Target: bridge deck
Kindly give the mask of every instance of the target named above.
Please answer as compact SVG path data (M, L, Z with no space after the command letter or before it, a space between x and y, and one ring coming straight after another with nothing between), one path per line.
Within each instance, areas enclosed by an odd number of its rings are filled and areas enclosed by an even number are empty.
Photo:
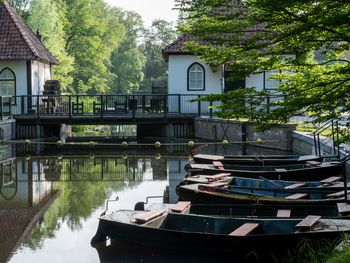
M46 95L24 96L0 97L0 118L9 117L15 118L18 123L27 125L32 124L57 124L61 123L76 124L98 124L102 123L125 124L153 123L192 122L196 116L212 116L212 110L213 103L204 101L190 102L194 99L199 98L204 95L186 95L174 94L162 95L149 94L145 95Z

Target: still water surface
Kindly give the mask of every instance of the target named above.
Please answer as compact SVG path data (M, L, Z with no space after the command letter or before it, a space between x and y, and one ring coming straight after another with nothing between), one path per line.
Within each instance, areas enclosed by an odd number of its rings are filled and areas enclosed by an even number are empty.
M218 262L218 255L212 257L189 253L185 254L174 251L161 251L149 248L131 247L113 240L99 245L95 248L89 244L97 229L99 216L105 209L106 200L118 197L118 201L110 203L109 209L133 209L136 202L145 201L147 196L168 196L170 204L177 202L175 187L182 179L185 174L184 165L188 163L188 152L176 153L147 154L146 149L141 155L127 153L104 156L96 153L82 157L66 154L59 154L50 157L46 156L35 157L31 156L12 158L2 161L1 166L0 225L3 230L0 235L0 262L19 263L29 262L42 263L66 263L133 262ZM163 198L153 199L153 202L163 202ZM226 261L220 258L220 262Z

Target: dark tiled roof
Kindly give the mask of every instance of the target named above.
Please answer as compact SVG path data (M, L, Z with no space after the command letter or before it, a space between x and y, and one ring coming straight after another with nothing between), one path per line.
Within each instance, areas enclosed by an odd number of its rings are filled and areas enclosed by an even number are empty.
M36 35L18 14L14 8L6 1L0 3L0 61L11 60L40 60L55 64L59 64L59 62L50 52Z
M168 61L169 55L175 55L194 54L191 52L186 50L184 44L188 41L194 41L195 39L193 36L185 34L176 39L175 41L162 50L162 54L165 61Z
M193 55L193 53L185 49L185 42L190 41L195 41L195 37L187 34L181 36L168 46L162 50L162 54L165 61L168 61L169 55ZM232 0L222 4L218 7L211 11L210 10L210 14L222 16L231 15L234 11L243 13L249 11L245 8L236 0ZM257 32L265 28L263 24L258 24L248 29L245 33L243 37L248 37L253 36ZM226 38L228 39L235 35L232 33L226 33L221 36L221 38ZM210 42L202 40L199 44L208 45ZM236 40L239 41L239 36Z

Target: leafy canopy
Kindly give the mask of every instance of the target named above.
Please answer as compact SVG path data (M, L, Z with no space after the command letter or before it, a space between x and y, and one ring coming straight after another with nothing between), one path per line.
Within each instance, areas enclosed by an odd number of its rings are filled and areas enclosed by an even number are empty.
M196 37L198 41L188 43L187 48L204 60L215 65L220 65L224 64L232 70L237 79L248 76L254 73L278 69L282 73L276 74L274 78L281 81L279 89L272 92L265 90L261 91L253 88L240 89L218 96L209 96L203 100L222 100L218 114L227 118L240 116L249 118L263 128L282 123L286 121L295 114L306 113L313 117L315 122L320 122L333 118L339 118L341 114L349 112L350 71L349 50L350 28L349 20L350 14L350 1L320 0L316 1L302 0L244 0L240 1L224 0L177 0L178 7L184 15L186 21L181 28L182 32L190 34ZM262 106L257 106L261 96L274 96L268 102L267 98ZM253 101L253 111L249 103L243 103L244 107L236 107L242 104L242 100ZM235 98L237 104L229 98Z

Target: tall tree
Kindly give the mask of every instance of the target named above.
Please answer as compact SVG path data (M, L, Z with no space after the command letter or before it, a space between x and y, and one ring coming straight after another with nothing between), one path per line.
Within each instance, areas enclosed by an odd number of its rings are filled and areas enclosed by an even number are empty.
M15 7L18 13L19 14L26 20L28 18L29 14L29 10L31 2L31 0L9 0L9 3L14 7ZM5 0L1 0L3 1Z
M138 43L140 33L143 28L142 18L136 12L126 11L121 14L120 21L124 26L127 33L120 46L113 51L111 58L111 64L110 69L114 76L110 81L111 93L126 93L139 88L144 76L142 70L144 66L145 60Z
M108 83L113 77L108 68L110 61L111 52L119 45L118 40L120 35L124 35L124 31L120 32L123 28L117 23L112 23L111 16L107 15L108 11L108 7L103 0L65 0L67 7L67 18L68 22L65 29L67 36L67 47L68 53L74 56L75 62L74 79L73 86L75 92L82 93L104 93L109 91Z
M73 57L67 55L65 48L66 44L66 38L64 30L64 17L65 13L61 6L58 6L58 1L48 0L32 0L30 10L30 14L28 18L28 23L35 32L39 32L47 48L57 57L61 64L57 66L53 67L53 72L54 78L60 81L61 87L63 92L67 91L68 87L72 84L72 78L71 74L73 70Z
M220 0L195 0L191 1L177 0L180 9L188 14L183 31L197 37L197 41L189 44L188 48L203 59L215 65L225 64L229 65L239 78L243 76L248 76L254 72L260 72L273 69L280 69L287 73L276 74L275 78L281 80L280 88L276 92L282 95L283 99L276 98L268 105L270 112L263 107L256 107L255 112L248 112L247 117L265 127L284 122L296 113L307 112L319 122L332 118L338 117L343 113L348 112L350 108L349 94L350 90L350 62L348 58L350 26L348 22L350 15L350 3L346 1L338 1L324 0L312 1L298 0L294 1L280 0L273 1L267 0L246 0L242 1ZM220 96L212 96L206 99L222 101L220 115L226 117L234 116L238 114L231 98L266 95L266 91L258 91L254 89L236 90ZM310 53L318 55L318 60L310 59Z
M176 36L176 31L172 24L164 20L154 20L150 28L145 30L143 40L142 51L146 58L146 61L144 71L145 77L143 83L143 88L150 88L152 79L165 79L166 77L167 65L164 60L162 56L162 49L168 45L175 40Z

